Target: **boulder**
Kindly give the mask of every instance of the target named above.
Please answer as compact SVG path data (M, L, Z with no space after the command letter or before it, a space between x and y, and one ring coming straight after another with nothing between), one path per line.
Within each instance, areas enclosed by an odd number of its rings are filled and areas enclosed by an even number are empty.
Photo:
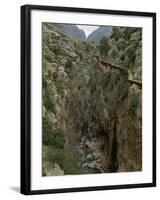
M61 169L59 165L55 163L56 164L54 164L53 175L57 176L58 175L64 175L64 170Z

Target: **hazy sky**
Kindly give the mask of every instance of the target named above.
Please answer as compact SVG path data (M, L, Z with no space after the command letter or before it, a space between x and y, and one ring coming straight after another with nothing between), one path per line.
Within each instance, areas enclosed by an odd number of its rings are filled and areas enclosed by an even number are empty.
M93 26L81 25L77 25L78 27L79 28L83 30L85 32L86 36L87 37L89 37L87 36L99 27L100 26Z

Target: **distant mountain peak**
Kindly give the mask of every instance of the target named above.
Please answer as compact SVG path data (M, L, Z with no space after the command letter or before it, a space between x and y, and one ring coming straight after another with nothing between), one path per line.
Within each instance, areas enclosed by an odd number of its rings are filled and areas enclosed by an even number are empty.
M91 33L87 38L87 40L92 41L97 41L97 42L101 40L102 38L102 37L106 36L104 37L109 37L112 33L112 27L106 26L100 26L100 27Z
M78 28L78 26L74 24L67 24L53 23L49 23L56 28L56 30L62 33L68 37L77 39L86 40L86 36L84 31L82 29Z

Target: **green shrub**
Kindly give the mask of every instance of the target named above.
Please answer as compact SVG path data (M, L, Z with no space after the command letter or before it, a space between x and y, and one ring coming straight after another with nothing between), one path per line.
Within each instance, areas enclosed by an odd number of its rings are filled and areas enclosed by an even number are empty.
M120 58L121 61L124 61L125 59L125 54L123 53L121 53Z
M65 68L70 69L73 67L73 64L71 60L69 59L68 58L65 64Z
M46 90L47 86L47 81L45 77L43 76L42 82L42 86L43 90Z
M132 97L131 95L130 106L131 110L134 114L135 113L138 107L139 103L138 97L134 95Z
M113 27L112 29L112 33L111 38L114 38L116 42L121 36L121 35L119 27Z
M83 55L81 51L76 48L75 51L75 53L79 56L81 60L83 59Z
M59 82L55 82L55 85L58 92L63 94L64 92L64 87L63 83Z
M132 46L128 46L126 49L126 55L130 58L134 57L135 52L135 48Z
M112 49L110 49L109 53L108 51L108 56L110 56L112 58L116 58L120 55L119 54L117 47L113 46Z
M124 39L129 40L131 36L131 34L135 32L136 31L138 31L138 28L130 27L126 27L128 28L124 28Z
M54 127L52 123L49 119L48 117L43 117L43 122L42 120L43 128L43 144L46 145L52 145L57 148L64 148L65 139L64 138L63 131L59 129L55 129L55 130L53 129Z
M69 78L72 79L74 78L73 69L73 64L71 60L69 59L68 58L65 64L65 70ZM77 49L77 51L78 51L78 50Z
M56 148L53 146L49 146L47 153L47 158L49 162L53 163L57 163L65 172L65 174L77 174L78 170L78 166L76 161L72 153L63 149L57 148Z
M48 110L55 113L56 109L55 106L55 102L53 98L51 96L49 91L51 90L47 89L46 89L43 96L43 103L47 110Z
M77 174L78 172L78 165L76 160L71 152L67 151L66 153L65 151L64 166L64 170L66 174Z
M45 54L44 56L47 61L51 63L53 62L53 59L51 55L49 54Z
M45 117L43 117L42 121L42 125L43 135L42 133L43 137L43 143L44 145L48 145L51 144L54 138L53 133L53 125L52 123L46 115Z
M127 55L126 59L126 63L129 67L133 67L135 59L135 48L132 46L128 46L126 49L126 57Z
M109 50L111 49L109 48L111 48L109 43L109 39L105 37L104 37L100 40L98 48L100 53L103 55L107 55Z
M122 38L120 37L117 42L117 47L119 51L124 50L126 47L126 41Z
M65 139L64 138L63 131L59 129L57 129L53 131L54 139L53 139L51 144L55 146L57 148L64 148Z
M64 149L56 148L53 146L49 146L47 152L46 157L47 155L47 160L52 163L54 164L55 163L59 164L61 168L62 166L63 168L64 160L64 153L65 155Z

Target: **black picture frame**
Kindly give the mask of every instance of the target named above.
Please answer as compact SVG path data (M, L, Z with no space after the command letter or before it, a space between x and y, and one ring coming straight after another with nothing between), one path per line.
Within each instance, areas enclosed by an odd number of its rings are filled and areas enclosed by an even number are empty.
M21 7L21 184L21 193L26 195L41 194L57 193L74 192L88 191L101 190L124 189L133 188L156 187L156 13L130 11L110 10L96 9L84 8L60 7L39 5L25 5ZM153 21L152 33L153 33L152 43L153 51L153 60L152 67L153 75L152 73L153 81L153 113L152 117L153 121L153 130L152 134L153 140L152 158L153 156L152 165L152 183L124 184L126 185L115 185L101 186L89 187L67 188L43 190L31 190L31 137L31 75L31 10L59 11L70 12L97 13L111 15L136 16L151 17Z

